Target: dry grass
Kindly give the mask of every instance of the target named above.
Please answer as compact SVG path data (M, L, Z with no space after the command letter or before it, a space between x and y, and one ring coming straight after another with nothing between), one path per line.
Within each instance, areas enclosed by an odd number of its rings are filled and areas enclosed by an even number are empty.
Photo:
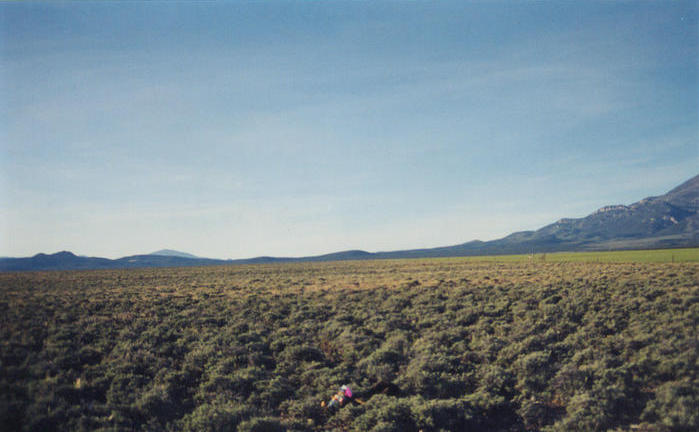
M0 425L9 430L25 424L30 429L216 429L213 412L224 413L232 429L240 419L274 416L291 430L368 430L377 420L394 422L389 406L411 419L405 428L446 429L468 427L474 430L511 429L568 429L585 417L589 428L629 429L638 423L666 431L661 415L684 409L683 393L695 398L698 391L687 370L696 354L696 326L699 301L699 263L617 263L516 260L489 261L451 258L445 259L305 263L185 268L0 274L0 381L4 395ZM411 392L408 398L382 399L382 403L348 409L329 419L317 411L320 401L338 382L352 382L360 388L387 377ZM454 424L449 413L456 409L470 414ZM696 419L680 417L676 427L691 426ZM278 400L274 389L280 385L288 391Z

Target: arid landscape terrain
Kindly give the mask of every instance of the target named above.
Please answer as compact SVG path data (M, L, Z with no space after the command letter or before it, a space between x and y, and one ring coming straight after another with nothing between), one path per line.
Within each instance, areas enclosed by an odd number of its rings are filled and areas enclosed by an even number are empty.
M699 318L699 262L608 262L602 253L588 262L571 262L555 255L486 260L457 258L60 272L0 273L0 430L107 430L372 431L541 430L690 431L698 427L697 326ZM359 404L328 412L320 407L342 384L350 384L358 395L378 382L393 382L401 391L396 395L376 395ZM680 259L696 258L696 250L686 250ZM617 254L612 261L625 260Z
M0 432L453 432L698 432L699 426L699 0L650 1L269 0L83 1L0 1Z

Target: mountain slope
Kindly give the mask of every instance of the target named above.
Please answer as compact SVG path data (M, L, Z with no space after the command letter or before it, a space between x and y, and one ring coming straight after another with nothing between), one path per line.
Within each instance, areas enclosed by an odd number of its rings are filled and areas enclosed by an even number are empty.
M646 244L667 243L669 239L675 239L680 247L697 240L699 215L697 211L697 197L699 197L699 176L696 176L664 195L656 197L650 197L628 206L622 205L606 206L583 218L577 219L562 219L553 224L544 227L531 234L530 239L552 238L564 243L578 244L586 249L603 248L609 242L614 242L619 245L626 241L631 245L641 240Z
M542 252L622 249L661 248L699 246L699 176L696 176L662 196L647 198L630 205L613 205L603 207L583 218L563 219L534 231L516 232L501 239L485 242L471 242L448 247L420 250L388 252L377 254L385 258L503 254Z

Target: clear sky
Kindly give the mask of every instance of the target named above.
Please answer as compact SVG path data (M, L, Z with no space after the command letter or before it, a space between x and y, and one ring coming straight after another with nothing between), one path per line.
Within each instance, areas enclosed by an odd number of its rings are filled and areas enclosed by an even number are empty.
M452 245L476 239L490 240L518 230L535 229L564 217L582 217L607 204L628 204L666 191L699 173L699 7L696 1L381 2L305 1L223 2L6 2L0 3L0 256L23 256L67 250L79 254L112 258L170 248L210 257L299 256L353 249L376 251Z

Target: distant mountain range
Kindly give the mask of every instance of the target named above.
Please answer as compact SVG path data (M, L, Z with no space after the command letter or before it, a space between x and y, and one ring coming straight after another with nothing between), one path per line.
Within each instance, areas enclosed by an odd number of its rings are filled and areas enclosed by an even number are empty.
M0 259L0 271L52 270L112 269L140 268L145 267L166 267L189 266L227 264L231 261L201 258L189 258L185 256L152 254L128 256L113 260L105 258L77 256L69 251L64 251L49 255L41 253L32 257L22 258L6 258Z
M563 219L534 231L517 232L500 239L485 242L477 240L452 246L433 248L371 253L359 250L346 251L317 256L289 258L263 257L235 260L225 260L202 258L186 253L165 249L150 254L129 256L113 260L104 258L78 256L66 251L48 255L42 253L26 258L0 258L0 271L114 269L149 267L170 267L283 262L353 260L466 256L575 251L638 249L650 249L699 246L699 174L662 196L646 198L631 205L613 205L604 207L585 217L574 219Z

